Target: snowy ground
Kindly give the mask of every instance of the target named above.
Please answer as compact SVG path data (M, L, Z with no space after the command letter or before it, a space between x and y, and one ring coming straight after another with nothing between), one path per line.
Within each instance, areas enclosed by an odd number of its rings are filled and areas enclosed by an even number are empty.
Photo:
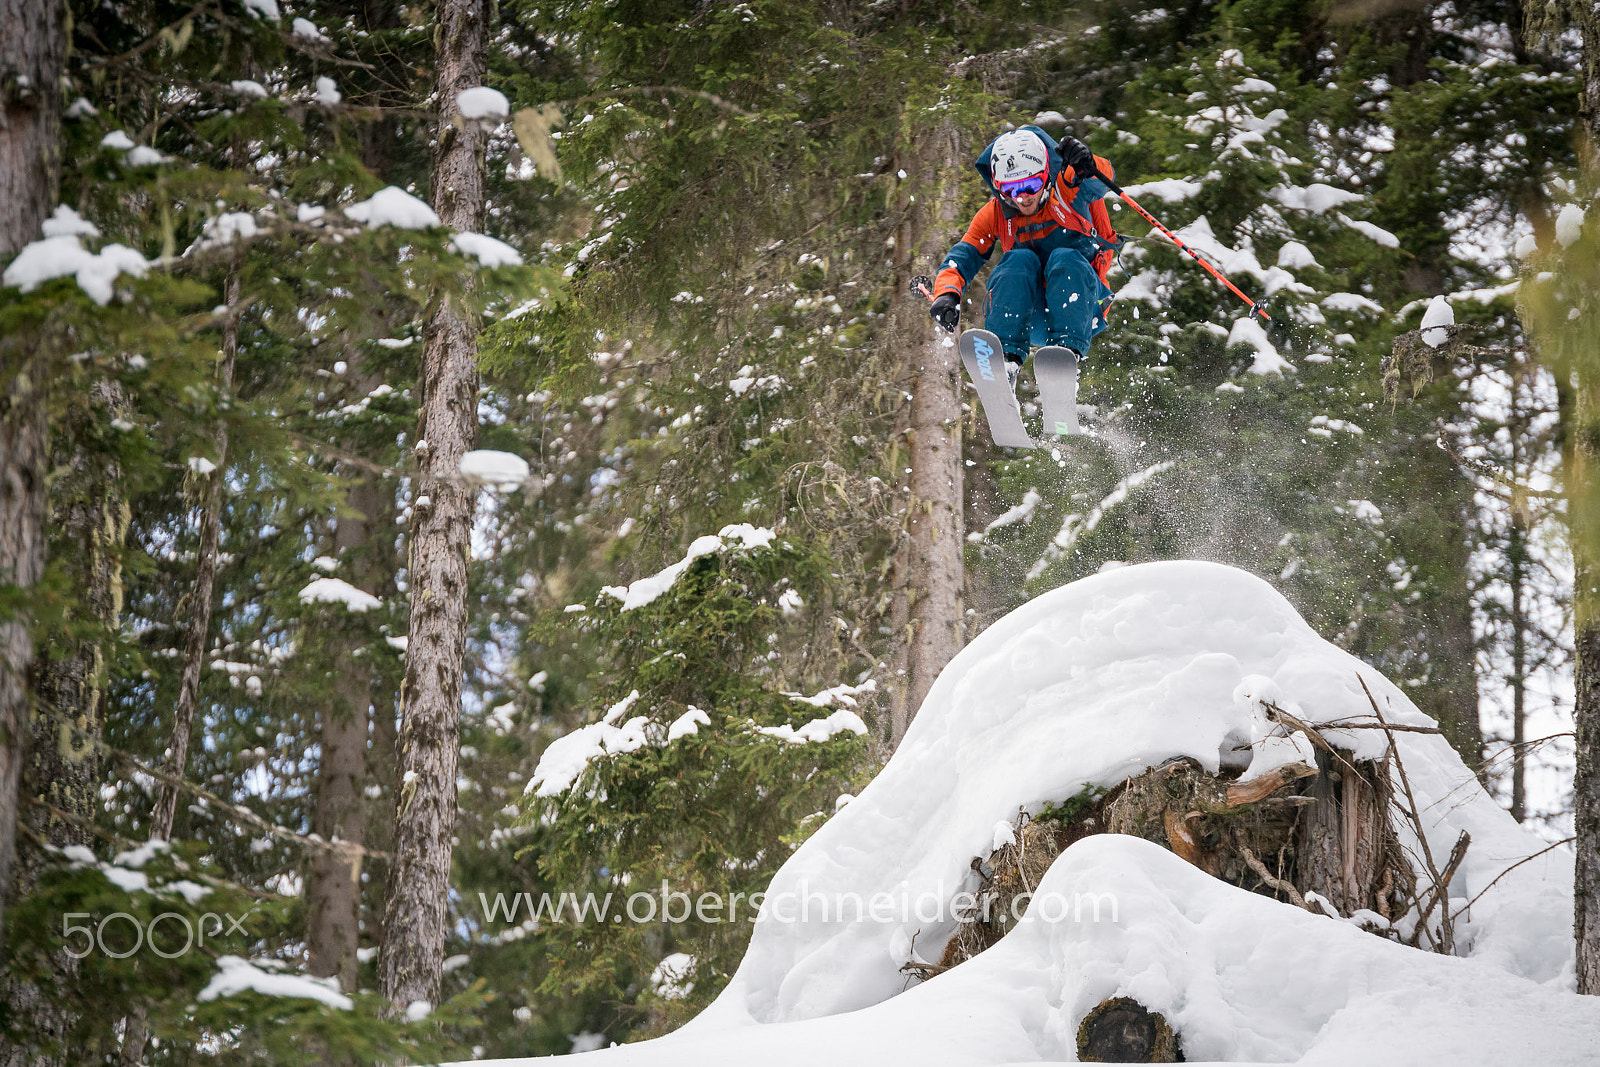
M1191 756L1211 771L1284 758L1248 744L1261 733L1254 697L1268 696L1310 723L1373 723L1362 677L1394 723L1430 724L1382 675L1319 638L1268 584L1239 570L1200 562L1165 562L1112 570L1039 597L990 628L951 663L934 686L899 750L873 783L806 842L775 877L767 898L886 897L892 914L760 921L743 964L718 1000L687 1027L663 1039L591 1053L596 1062L631 1064L924 1062L942 1064L1073 1062L1077 1022L1099 1001L1123 993L1166 1015L1180 1033L1189 1062L1593 1064L1600 1049L1600 1001L1571 994L1571 856L1560 849L1510 869L1545 846L1499 810L1440 736L1405 732L1397 741L1434 854L1443 857L1463 829L1474 842L1451 889L1463 958L1432 955L1221 883L1147 841L1108 835L1081 840L1055 861L1024 921L994 949L912 989L898 968L912 956L935 960L955 921L915 912L977 886L969 861L990 851L998 823L1076 794L1085 784L1107 786L1174 755ZM1374 756L1385 749L1381 730L1324 730L1336 744ZM1095 922L1081 901L1101 901L1105 913Z

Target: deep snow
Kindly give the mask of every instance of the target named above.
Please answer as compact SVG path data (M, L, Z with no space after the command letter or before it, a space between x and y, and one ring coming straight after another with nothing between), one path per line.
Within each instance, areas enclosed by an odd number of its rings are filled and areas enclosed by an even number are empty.
M1106 997L1127 993L1166 1015L1180 1033L1189 1061L1592 1064L1600 1047L1600 1002L1571 994L1571 857L1560 849L1506 870L1545 847L1496 805L1440 735L1401 733L1396 746L1415 790L1432 850L1442 860L1463 828L1473 842L1450 893L1456 908L1488 889L1457 921L1458 959L1396 945L1347 924L1228 886L1143 840L1105 835L1082 840L1057 858L1025 920L995 948L912 989L899 968L912 954L935 960L954 922L895 915L884 921L760 921L736 976L703 1015L669 1037L589 1054L616 1064L928 1062L942 1064L1072 1061L1080 1017ZM1175 755L1191 756L1210 771L1294 754L1236 750L1261 734L1256 697L1268 695L1309 723L1374 722L1360 679L1364 678L1391 722L1425 726L1432 722L1378 672L1320 638L1269 584L1236 568L1193 561L1144 564L1105 572L1043 595L996 623L958 655L938 678L896 754L875 780L800 847L774 878L767 898L814 893L944 899L977 886L969 862L990 850L998 823L1076 794L1086 783L1105 787ZM1114 894L1116 918L1047 918L1043 904ZM1364 757L1380 756L1387 745L1382 730L1325 730L1326 737Z

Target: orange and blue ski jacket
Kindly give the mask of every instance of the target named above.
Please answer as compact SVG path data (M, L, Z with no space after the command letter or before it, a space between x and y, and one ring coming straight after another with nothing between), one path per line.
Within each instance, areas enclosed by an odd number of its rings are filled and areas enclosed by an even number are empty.
M1038 251L1042 263L1058 247L1076 247L1093 266L1103 286L1119 240L1102 199L1110 188L1096 177L1076 175L1060 154L1057 142L1040 128L1030 125L1022 128L1038 135L1048 148L1050 195L1033 215L1023 217L1011 203L1000 197L993 178L989 147L974 163L992 197L972 219L968 229L943 260L935 282L934 297L950 291L959 295L998 244L1003 254L1018 246ZM1116 179L1110 162L1096 155L1096 166L1109 178Z

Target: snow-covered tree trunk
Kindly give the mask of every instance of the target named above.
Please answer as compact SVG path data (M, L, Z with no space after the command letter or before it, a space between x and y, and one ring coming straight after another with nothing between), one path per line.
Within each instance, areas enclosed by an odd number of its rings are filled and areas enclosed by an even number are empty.
M59 87L64 55L64 5L46 0L0 0L0 258L8 258L38 236L56 198L59 175L61 111ZM45 395L47 368L37 340L12 330L0 343L7 384L0 416L0 585L26 591L41 579L47 554L44 532L47 434ZM20 779L25 758L29 677L34 651L25 613L17 612L0 617L0 935L4 929L5 904L11 890Z
M372 671L362 635L352 630L354 619L330 639L330 661L336 668L332 697L322 712L316 808L313 827L327 841L362 845L366 835L366 804L362 792L366 770L368 726L370 721ZM337 976L344 991L356 989L362 858L359 852L319 851L312 856L306 882L308 971L316 976ZM365 591L378 588L381 578L369 550L379 523L390 510L384 502L388 488L380 478L367 476L353 487L346 502L359 516L340 516L334 534L334 553L349 581ZM380 381L376 379L362 383L362 393L369 393Z
M958 226L961 139L952 121L940 124L908 158L916 175L906 188L923 190L924 197L903 202L903 221L896 235L897 251L895 329L891 335L906 353L904 386L910 395L905 430L907 476L904 485L906 543L897 568L905 676L898 679L892 708L891 743L897 745L937 676L963 645L963 479L961 433L961 365L957 348L930 323L924 298L908 294L909 278L923 266L920 259L943 254L940 245Z
M467 570L474 497L459 476L459 461L475 441L478 382L475 317L457 295L439 298L425 321L422 384L423 394L410 551L410 622L397 764L402 776L396 795L393 853L388 883L381 972L382 993L399 1009L418 1001L438 1004L448 918L447 898L455 817L461 693L467 614ZM442 0L437 10L437 99L441 114L431 169L431 203L445 225L458 230L480 230L484 209L484 133L478 124L461 118L456 101L462 91L483 84L488 7L480 0Z

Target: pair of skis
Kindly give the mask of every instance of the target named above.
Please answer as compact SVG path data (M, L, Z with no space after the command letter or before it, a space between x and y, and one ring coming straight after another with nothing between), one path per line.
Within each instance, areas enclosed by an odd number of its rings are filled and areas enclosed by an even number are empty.
M1036 447L1040 442L1030 437L1023 422L1020 405L1008 375L1000 341L991 331L970 328L961 334L959 347L963 364L977 391L991 430L991 438L997 446L1026 449ZM1040 348L1033 356L1034 373L1043 412L1043 428L1046 436L1080 434L1076 403L1079 354L1069 348L1051 345ZM916 276L910 283L911 293L933 300L933 282L927 276Z
M1008 379L1004 358L998 338L986 329L968 329L960 335L960 353L968 375L976 387L983 410L989 422L992 439L997 446L1016 448L1033 448L1040 443L1030 437L1024 424L1019 402ZM1034 373L1043 412L1044 435L1074 435L1080 432L1076 403L1079 354L1063 346L1047 346L1037 350L1033 357Z

